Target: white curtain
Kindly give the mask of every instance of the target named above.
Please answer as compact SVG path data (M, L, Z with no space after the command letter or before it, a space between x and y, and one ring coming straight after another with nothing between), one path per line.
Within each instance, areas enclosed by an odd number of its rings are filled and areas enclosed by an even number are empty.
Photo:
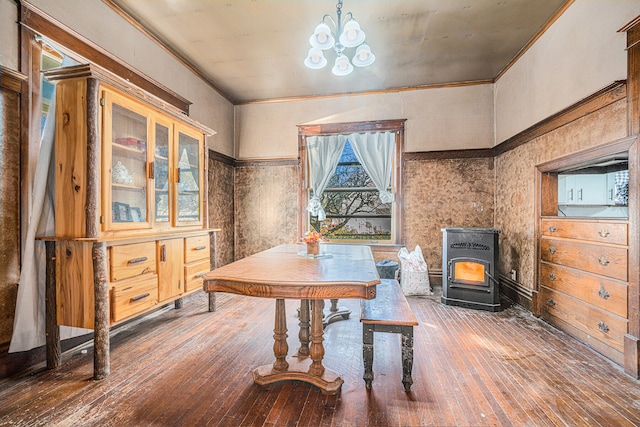
M308 205L307 209L313 216L317 216L319 221L326 220L326 215L321 203L321 197L331 177L334 173L346 143L347 135L331 135L329 136L311 136L306 138L307 144L307 153L309 164L309 184L313 192Z
M348 135L349 142L356 156L371 179L379 193L379 197L382 203L391 203L394 199L394 195L388 190L391 183L392 173L392 164L395 148L395 132L377 132L379 133L355 134Z
M29 219L24 252L22 256L22 263L17 298L13 332L9 350L10 353L24 351L41 346L46 343L45 330L45 298L46 254L44 241L36 240L37 237L55 236L54 199L54 177L53 156L56 102L54 93L52 98L43 133L36 168L32 193L32 213ZM60 336L62 339L92 332L85 329L65 327L60 327Z

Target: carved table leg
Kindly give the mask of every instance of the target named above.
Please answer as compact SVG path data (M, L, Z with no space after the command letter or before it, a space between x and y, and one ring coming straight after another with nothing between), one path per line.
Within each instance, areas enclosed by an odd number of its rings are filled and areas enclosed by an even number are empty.
M311 344L309 349L310 357L296 357L286 358L288 348L286 340L287 336L284 299L276 299L276 316L274 332L274 352L276 359L274 364L260 366L253 371L254 382L259 385L265 385L281 381L290 380L304 381L320 388L324 394L337 394L340 390L343 380L337 372L325 368L322 364L324 354L322 316L322 300L313 300L311 308L312 312L310 340ZM305 309L303 303L300 317L302 323L305 316L303 313ZM302 325L301 329L306 328Z
M324 367L322 364L322 360L324 356L323 335L323 325L322 321L323 309L322 311L323 300L312 300L312 314L313 316L311 326L311 340L310 355L313 362L312 363L309 369L310 374L318 376L322 376L324 372Z
M402 353L403 383L405 391L409 392L413 383L411 373L412 375L413 355L413 326L402 326Z
M328 312L324 313L323 320L323 324L326 328L327 325L336 321L349 319L351 311L347 308L338 306L338 299L331 299L330 302L331 304Z
M309 357L309 347L310 325L310 315L309 300L303 299L300 304L299 325L299 335L300 347L298 350L297 355L300 357Z
M288 369L289 365L286 359L288 351L286 318L285 303L285 299L276 299L276 307L274 331L274 338L275 340L273 349L276 360L273 365L273 369L276 371L285 371Z
M363 378L365 382L366 388L371 388L372 382L374 378L373 370L374 346L374 328L372 324L363 324L363 351L364 373Z

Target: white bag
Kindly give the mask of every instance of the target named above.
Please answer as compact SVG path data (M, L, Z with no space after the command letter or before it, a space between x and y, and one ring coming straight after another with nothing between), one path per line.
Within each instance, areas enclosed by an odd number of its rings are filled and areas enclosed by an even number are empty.
M400 284L405 295L432 295L432 291L429 279L427 265L424 259L420 246L416 245L415 249L410 254L404 246L398 253L398 257L401 262Z

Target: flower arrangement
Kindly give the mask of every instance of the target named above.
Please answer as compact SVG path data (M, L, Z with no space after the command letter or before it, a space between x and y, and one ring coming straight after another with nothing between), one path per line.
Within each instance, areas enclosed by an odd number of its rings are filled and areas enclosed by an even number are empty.
M305 233L304 237L304 241L307 246L307 254L312 255L319 255L319 242L327 240L322 234L314 230Z
M308 244L309 243L317 242L322 241L326 241L327 239L320 233L315 230L307 232L306 232L304 236L304 242Z

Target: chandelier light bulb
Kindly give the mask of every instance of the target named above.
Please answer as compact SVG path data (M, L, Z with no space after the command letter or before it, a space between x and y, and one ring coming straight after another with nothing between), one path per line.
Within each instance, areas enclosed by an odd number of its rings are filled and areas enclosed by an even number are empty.
M337 76L345 76L349 74L353 71L353 67L348 58L344 55L339 55L336 59L334 66L332 69L332 73Z
M320 69L326 66L327 62L326 58L325 58L321 49L316 47L312 47L309 51L307 57L304 62L307 67L313 69Z
M335 40L333 36L330 28L325 22L321 22L315 29L315 30L309 41L311 46L319 48L325 50L330 48L334 46Z
M355 66L361 67L365 67L372 64L375 60L375 55L371 51L371 50L367 44L362 44L356 49L356 53L352 61Z
M340 43L344 46L350 48L355 47L363 43L365 39L365 34L360 28L358 22L351 18L345 25L341 35L340 36Z

